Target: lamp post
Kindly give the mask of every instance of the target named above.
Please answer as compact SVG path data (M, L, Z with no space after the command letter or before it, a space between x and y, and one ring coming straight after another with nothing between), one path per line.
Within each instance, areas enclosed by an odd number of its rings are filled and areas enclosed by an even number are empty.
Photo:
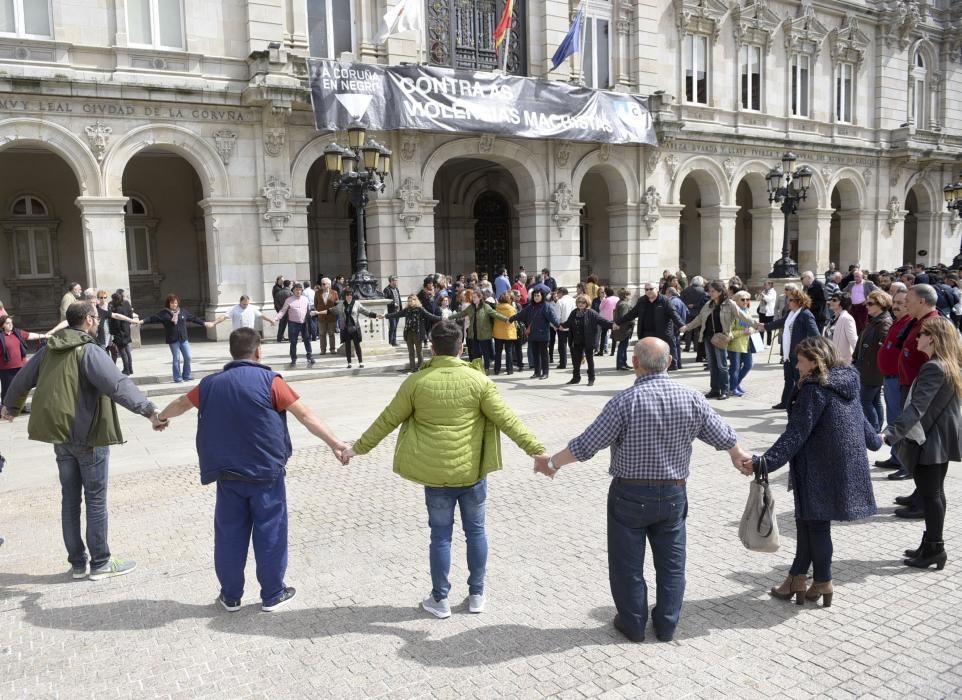
M954 184L948 185L943 188L943 193L948 211L956 211L961 218L962 216L962 176L960 176L960 180ZM962 244L960 244L960 253L954 258L952 263L953 269L962 269Z
M804 165L795 170L794 167L798 157L789 151L782 156L782 167L775 167L766 176L770 203L780 204L784 219L783 245L780 259L775 262L768 278L791 278L798 277L798 266L790 256L789 239L789 216L797 211L798 202L806 199L812 176L812 170Z
M365 140L365 128L357 123L348 128L349 148L343 148L332 142L324 150L325 169L332 175L332 186L335 191L347 191L356 213L357 243L354 264L355 270L350 280L350 284L356 298L363 299L380 298L377 279L369 273L366 252L365 229L365 212L370 192L383 192L385 186L384 181L389 172L392 152L372 139Z

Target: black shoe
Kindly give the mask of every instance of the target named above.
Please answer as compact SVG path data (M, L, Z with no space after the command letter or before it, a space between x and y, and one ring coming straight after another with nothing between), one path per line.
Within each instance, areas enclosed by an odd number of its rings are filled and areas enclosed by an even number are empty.
M311 367L315 365L315 360L312 358L308 358L307 363L308 367Z
M579 384L581 380L580 381L580 377L574 377L569 380L566 384Z
M540 379L545 380L543 379L548 379L549 375L548 372L544 372L539 378Z
M908 549L904 550L904 553L907 558L914 558L920 556L923 552L925 547L926 541L926 532L923 532L922 539L920 544L918 548L914 549Z
M720 393L716 391L712 391L705 394L705 398L712 399L717 398L720 394Z
M726 400L729 398L729 394L726 392L722 392L717 396L717 400Z
M889 474L886 478L893 481L904 480L912 479L911 475L906 472L899 471Z
M595 381L594 379L589 379L587 384L589 387L594 385Z
M915 498L911 495L907 496L899 496L895 497L894 501L897 505L904 506L912 506L915 502Z
M556 366L556 370L562 370L566 369L566 365L564 364L560 364Z
M262 605L262 611L271 612L278 609L283 606L295 597L297 591L292 587L286 587L279 596L271 601L264 601Z
M242 603L240 599L235 600L226 598L222 592L218 597L217 601L227 612L235 612L241 609Z
M899 518L906 519L924 519L924 511L914 506L905 506L907 507L898 508L894 511L894 515Z
M942 570L945 566L947 559L943 541L926 541L923 546L921 551L918 556L905 559L904 564L911 567L925 569L934 564L936 565L937 570Z
M895 460L891 458L884 460L878 460L873 463L876 468L891 469L896 469L900 468L900 464Z
M780 403L777 404L772 406L771 408L775 410L783 410L787 409L787 405Z
M541 374L537 373L532 374L530 378L533 379L539 379L541 378Z
M621 622L619 616L616 615L613 621L614 628L624 636L634 643L642 643L645 639L643 634L640 635L636 634L631 634L626 631Z

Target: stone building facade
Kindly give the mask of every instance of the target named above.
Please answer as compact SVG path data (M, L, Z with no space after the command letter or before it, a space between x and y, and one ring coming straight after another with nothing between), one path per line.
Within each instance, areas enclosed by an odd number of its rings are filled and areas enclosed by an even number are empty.
M615 285L635 286L666 268L760 280L780 253L783 217L768 204L764 176L790 148L815 171L811 191L791 226L791 250L803 269L859 262L872 270L910 262L950 262L960 249L960 218L944 209L940 189L958 178L962 161L962 4L948 0L587 0L586 50L549 74L549 58L565 34L578 2L516 0L508 72L648 95L659 138L658 147L510 138L481 133L396 132L372 134L396 154L387 187L368 207L366 234L371 271L383 279L397 272L405 290L415 289L426 272L546 266L567 285L591 271ZM48 322L67 283L129 290L144 311L175 291L187 307L210 315L232 306L243 292L270 307L270 287L277 274L304 279L351 272L355 217L344 195L335 196L323 167L323 147L346 135L317 132L313 126L306 59L310 55L386 64L415 61L490 70L497 59L487 31L503 0L425 0L425 33L394 36L382 47L371 43L390 0L111 0L100 3L10 0L0 13L0 296L28 325Z

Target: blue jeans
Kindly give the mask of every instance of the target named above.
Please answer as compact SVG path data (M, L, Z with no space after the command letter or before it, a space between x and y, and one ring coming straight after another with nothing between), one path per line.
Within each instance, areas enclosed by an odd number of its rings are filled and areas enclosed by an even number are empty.
M106 501L108 477L109 447L96 447L92 448L55 443L54 447L62 491L62 533L70 565L79 568L87 564L87 549L89 549L91 569L105 565L111 557L107 541L108 533L108 518ZM81 533L80 522L82 501L86 503L86 548Z
M876 432L880 432L884 421L884 416L882 404L882 386L869 386L862 384L861 389L860 396L863 412L866 418Z
M217 494L214 517L214 557L215 569L224 597L229 600L239 600L243 597L245 579L244 574L248 554L249 542L253 544L256 567L256 575L261 587L260 594L262 601L271 602L285 590L284 578L288 562L288 514L284 476L280 475L272 484L263 484L223 480L217 482Z
M890 377L884 377L883 382L883 392L885 404L886 422L889 425L893 424L900 416L902 411L902 406L899 379L897 375ZM891 449L891 460L897 464L896 449L893 445Z
M450 590L448 577L451 561L451 545L453 530L455 505L459 505L463 530L466 538L469 594L483 594L488 549L485 526L486 480L482 480L471 487L425 487L425 497L431 534L429 554L433 597L437 601L447 598Z
M469 338L468 347L469 359L472 360L482 356L485 370L489 370L494 357L494 348L492 339L481 339Z
M618 341L616 353L616 367L630 367L630 366L627 360L627 349L630 342L630 337L626 337Z
M741 382L753 367L753 357L751 352L741 353L728 351L729 369L729 384L732 391L741 390Z
M389 318L389 344L397 346L397 330L400 318Z
M652 614L654 628L659 638L672 638L679 619L685 586L687 495L685 485L645 486L627 484L616 478L611 483L608 496L607 531L610 587L621 625L629 636L643 638L648 617L647 586L643 573L647 541L651 547L656 577L657 602Z
M669 342L672 359L672 367L675 369L682 369L682 363L680 339L676 336L670 338Z
M172 357L172 371L173 381L178 382L191 379L191 351L189 342L185 340L168 344ZM183 357L183 373L181 362Z
M727 350L714 347L707 336L704 340L704 345L710 371L710 387L712 392L721 393L729 393L728 356Z
M308 362L313 359L312 348L308 324L289 321L288 326L289 350L291 363L296 363L297 357L297 345L299 337L303 339L304 346Z
M797 540L796 547L796 555L790 570L790 575L800 575L807 574L811 566L813 573L813 578L816 583L822 583L832 580L832 572L831 563L833 552L833 547L831 537L831 523L827 520L804 520L796 519Z

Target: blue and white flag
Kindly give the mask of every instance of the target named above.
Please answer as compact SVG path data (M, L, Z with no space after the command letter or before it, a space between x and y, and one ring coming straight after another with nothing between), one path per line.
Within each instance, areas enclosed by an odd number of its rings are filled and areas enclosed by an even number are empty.
M568 32L562 41L551 59L552 67L550 70L555 70L565 59L582 50L581 43L582 27L584 22L585 6L583 2Z

